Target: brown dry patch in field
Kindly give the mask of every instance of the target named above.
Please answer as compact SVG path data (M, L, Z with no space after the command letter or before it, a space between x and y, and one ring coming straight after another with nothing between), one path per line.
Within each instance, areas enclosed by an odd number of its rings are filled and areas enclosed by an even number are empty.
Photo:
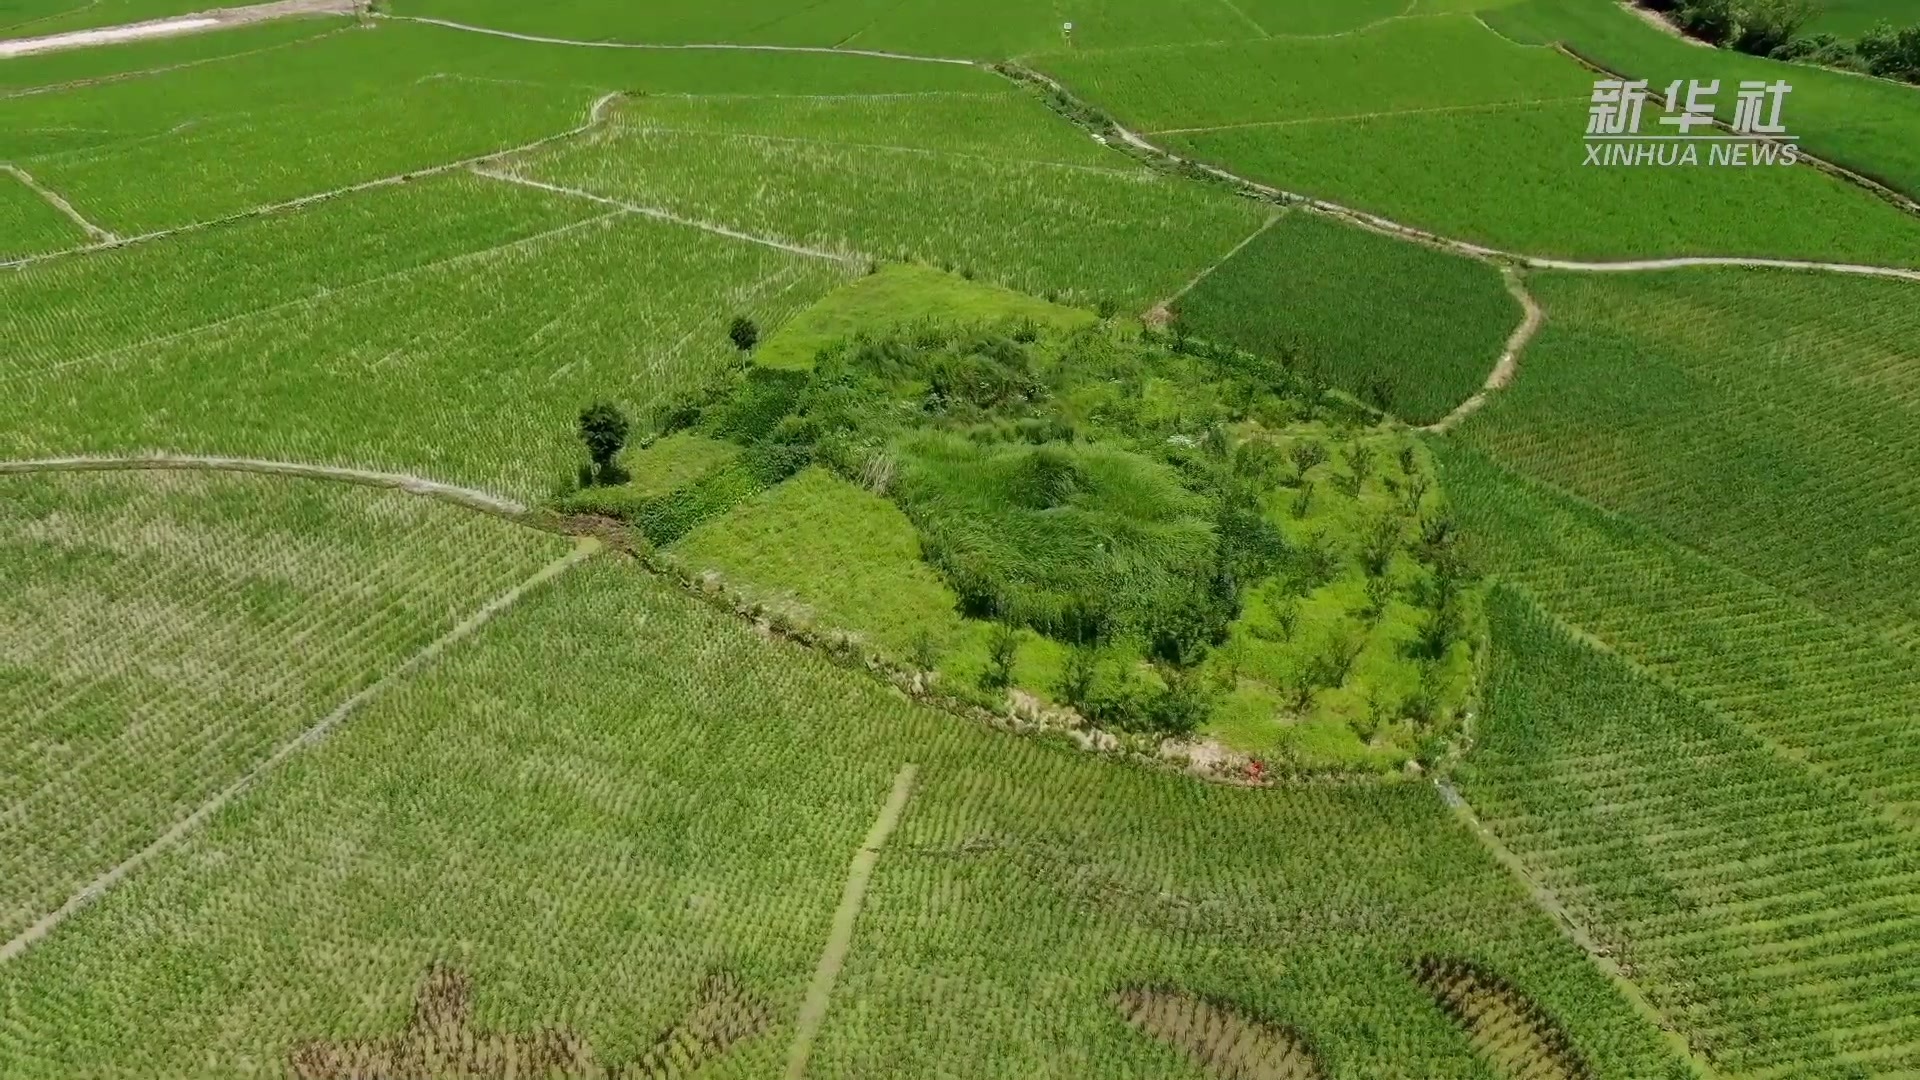
M662 1034L640 1058L620 1068L603 1068L587 1041L569 1028L548 1028L529 1033L477 1032L470 1028L471 980L465 973L436 963L418 989L413 1013L403 1034L387 1038L337 1041L312 1040L294 1047L289 1055L292 1073L303 1080L436 1080L443 1077L498 1078L558 1076L628 1080L658 1080L687 1075L727 1053L736 1043L764 1032L771 1025L772 1009L723 973L706 978L695 1003L681 1021Z
M1471 962L1450 958L1428 956L1412 963L1413 976L1468 1036L1476 1052L1505 1080L1596 1080L1597 1075L1576 1050L1564 1030L1542 1008L1502 978Z
M1211 1075L1226 1080L1322 1080L1327 1075L1303 1037L1290 1029L1252 1019L1229 1006L1168 989L1132 988L1117 992L1111 1000L1134 1028L1181 1050Z

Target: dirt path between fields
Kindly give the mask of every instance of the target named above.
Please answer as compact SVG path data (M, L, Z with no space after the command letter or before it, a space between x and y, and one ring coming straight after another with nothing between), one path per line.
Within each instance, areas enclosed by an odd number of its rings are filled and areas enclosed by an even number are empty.
M64 198L40 184L26 171L12 164L0 163L0 171L11 175L71 221L97 243L108 244L116 242L119 238L111 232L97 226L85 218Z
M576 127L513 147L353 184L276 203L252 208L217 218L119 238L114 241L0 262L0 270L17 269L65 258L144 243L292 210L352 194L398 185L464 168L481 165L587 133L605 122L608 108L623 95L618 91L601 96L590 105L584 122Z
M1700 1075L1708 1080L1719 1080L1719 1074L1708 1062L1695 1053L1685 1037L1645 995L1638 985L1621 968L1609 952L1598 944L1552 890L1536 880L1521 859L1484 824L1450 780L1440 776L1433 781L1443 801L1498 863L1520 881L1534 903L1558 923L1562 931L1587 954L1636 1010L1662 1033L1673 1050L1694 1064Z
M975 66L975 60L928 56L877 50L852 49L823 46L789 46L766 44L715 43L692 43L670 44L580 40L518 33L423 16L404 16L378 12L373 17L385 20L415 23L533 43L578 47L639 50L679 50L808 53L849 56L859 56L928 63Z
M318 743L354 712L424 666L449 647L466 638L535 589L602 550L602 542L591 537L578 537L572 551L493 599L377 681L350 696L322 719L280 747L134 854L111 867L13 939L0 946L0 965L17 957L154 856L175 844L216 812L254 785L262 776L293 754Z
M865 257L811 248L736 230L712 223L684 217L661 209L634 204L575 188L547 183L515 174L473 166L469 170L477 175L498 181L520 185L551 193L582 199L649 218L686 226L718 235L775 249L798 255L858 266Z
M882 846L903 816L918 770L917 764L905 764L896 775L888 798L852 862L840 901L834 913L830 933L799 1012L785 1070L785 1080L803 1080L812 1045L825 1018L835 981L849 951L859 912Z
M234 457L155 454L126 456L77 456L24 460L0 461L0 475L69 472L165 470L235 472L325 480L398 490L498 516L518 518L528 513L527 507L515 501L490 493L415 476L352 468Z
M1419 429L1434 434L1444 434L1481 409L1493 394L1508 386L1517 373L1520 354L1536 335L1545 321L1544 311L1526 288L1518 272L1510 268L1503 268L1502 277L1510 294L1523 306L1523 320L1506 342L1503 352L1480 390L1471 396L1440 420Z
M0 59L57 51L175 36L228 28L282 18L310 15L352 15L364 13L368 0L276 0L276 2L241 7L217 9L175 17L114 26L88 29L30 38L0 40Z

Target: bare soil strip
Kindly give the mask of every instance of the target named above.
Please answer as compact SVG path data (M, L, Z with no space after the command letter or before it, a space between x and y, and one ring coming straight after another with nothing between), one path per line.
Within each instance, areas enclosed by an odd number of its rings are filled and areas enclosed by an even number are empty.
M1532 877L1523 861L1484 824L1449 779L1438 777L1434 782L1443 800L1490 854L1522 883L1533 900L1558 923L1565 934L1586 953L1636 1010L1659 1029L1675 1052L1692 1061L1700 1076L1710 1080L1718 1080L1719 1075L1710 1064L1695 1053L1684 1036L1645 996L1636 983L1627 977L1607 951L1600 947L1566 908L1555 893Z
M98 243L111 244L119 239L116 235L92 223L82 215L66 200L58 194L40 184L25 170L11 164L0 164L0 170L10 174L69 219L85 233Z
M163 470L239 472L327 480L400 490L498 516L517 518L529 512L526 506L498 495L420 477L352 468L245 458L161 454L118 457L77 456L0 462L0 475L59 472Z
M0 58L183 35L288 17L310 15L351 15L364 11L367 0L276 0L276 2L233 8L216 9L193 14L117 26L97 28L24 39L0 40Z
M579 40L517 33L428 17L395 15L379 12L377 18L428 24L450 29L535 43L576 47L649 50L692 50L809 53L871 57L907 61L972 66L976 62L966 59L939 57L886 51L817 46L787 46L766 44L700 43L669 44Z
M1508 386L1517 373L1520 354L1545 322L1544 312L1526 288L1519 274L1511 268L1503 268L1502 275L1508 290L1522 306L1524 314L1523 320L1506 342L1504 350L1480 391L1475 393L1440 420L1420 430L1435 434L1444 434L1481 409L1492 395Z
M167 830L141 850L101 874L55 910L0 947L0 964L15 959L160 851L173 845L291 755L320 741L352 713L434 659L448 647L464 639L530 592L603 549L600 540L579 536L573 550L491 601L374 683L352 695L321 720L285 744Z
M535 180L516 174L492 170L475 166L469 170L477 175L504 182L525 186L552 193L583 199L650 218L690 227L722 236L809 257L850 264L858 263L862 257L796 245L728 228L717 224L684 217L656 208L641 206L578 189Z
M542 137L525 144L454 161L428 166L409 172L383 177L207 220L57 252L0 262L0 269L18 269L58 259L113 249L199 231L214 227L301 208L335 198L396 185L494 161L587 133L605 122L607 108L622 95L615 92L603 95L590 106L584 123L566 131Z
M889 797L861 847L855 854L838 907L834 914L831 931L797 1018L785 1074L786 1080L803 1080L812 1046L825 1018L834 983L848 953L860 908L881 848L903 815L917 774L917 765L908 763L897 773Z

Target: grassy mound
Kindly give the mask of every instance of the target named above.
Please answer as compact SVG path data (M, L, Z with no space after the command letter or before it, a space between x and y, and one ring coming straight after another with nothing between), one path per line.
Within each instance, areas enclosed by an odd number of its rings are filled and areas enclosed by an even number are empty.
M596 508L623 516L697 572L713 572L768 613L849 633L965 700L998 709L1013 690L1116 731L1152 736L1210 734L1235 749L1309 767L1389 767L1443 753L1466 708L1475 666L1479 605L1420 447L1283 356L1266 358L1090 316L922 268L876 274L839 292L781 332L774 366L746 362L709 387L662 404L636 465L726 443L738 451L666 492L656 477L590 493ZM797 347L842 332L801 362ZM953 297L955 318L934 318L940 296ZM888 304L904 290L919 303Z

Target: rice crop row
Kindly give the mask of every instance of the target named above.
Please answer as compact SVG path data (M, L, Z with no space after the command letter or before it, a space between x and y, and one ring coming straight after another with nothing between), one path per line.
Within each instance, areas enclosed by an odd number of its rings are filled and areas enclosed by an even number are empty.
M1503 587L1493 597L1495 660L1480 748L1462 771L1461 784L1482 818L1558 896L1689 1040L1730 1076L1837 1077L1902 1074L1920 1062L1920 994L1911 981L1912 959L1920 945L1919 853L1907 831L1888 825L1873 809L1657 679L1574 638L1519 592Z
M963 6L931 0L884 3L877 0L833 0L796 9L762 0L733 0L694 7L633 7L611 10L590 0L562 0L532 8L506 0L401 0L395 6L399 13L443 18L517 32L584 39L635 42L734 42L886 50L923 55L996 59L1069 45L1080 50L1199 41L1234 41L1276 32L1314 33L1348 29L1368 20L1391 2L1287 4L1266 0L1242 0L1233 6L1209 0L1105 0L1101 4L1041 9L1020 0L987 0ZM1072 34L1062 34L1062 21L1071 16Z
M148 842L285 741L564 549L556 540L404 495L274 479L157 474L0 478L0 534L8 587L0 604L0 713L7 718L0 762L0 938L8 938L61 904L78 886Z
M943 263L1035 294L1054 293L1089 305L1103 297L1139 310L1179 288L1197 267L1213 261L1259 225L1261 210L1244 202L1139 169L1109 172L1031 162L882 149L860 143L788 142L661 130L652 123L648 101L621 112L618 133L591 142L548 148L518 165L529 176L795 243L871 258ZM1038 113L1007 112L1003 121L1012 128L1063 123ZM943 113L903 108L896 114L902 131ZM862 142L879 133L884 142L912 145L912 137L889 135L868 124Z
M571 436L575 414L591 399L608 396L634 412L716 369L731 352L725 321L737 312L774 325L839 281L845 267L630 216L594 219L367 284L263 309L168 338L44 365L14 381L3 408L8 416L4 452L16 456L156 449L354 465L416 473L536 500L572 472L579 449Z
M251 26L240 26L209 34L194 34L122 44L11 57L0 69L0 97L87 80L129 78L188 65L213 64L266 49L282 49L346 27L345 21L326 18L278 20ZM19 37L23 31L0 28L0 37Z
M1177 152L1282 188L1335 201L1448 236L1528 254L1604 260L1680 256L1756 256L1920 267L1920 220L1806 165L1737 168L1709 166L1586 167L1581 138L1587 119L1587 104L1570 102L1434 115L1409 112L1347 121L1217 131L1165 139Z
M1776 61L1727 50L1701 48L1652 27L1619 6L1575 0L1530 0L1486 11L1485 20L1497 33L1523 43L1561 42L1580 55L1616 71L1662 88L1675 79L1718 79L1727 88L1744 81L1786 81L1795 88L1784 111L1785 123L1808 151L1872 176L1914 197L1920 197L1920 112L1915 111L1911 87L1803 64ZM1723 93L1714 101L1721 120L1732 120L1735 96Z
M36 254L78 245L87 239L79 227L24 183L7 171L0 170L0 259Z
M1552 1012L1608 1075L1665 1076L1660 1042L1423 788L1239 791L1128 769L925 711L798 648L764 642L743 625L622 562L594 560L539 592L278 772L250 797L0 973L0 1059L12 1077L273 1070L295 1046L400 1037L425 972L441 964L472 979L474 1031L512 1033L568 1028L603 1062L636 1061L688 1012L714 969L772 1008L766 1034L737 1042L702 1075L760 1077L778 1071L848 863L902 760L920 765L920 781L878 863L808 1076L1164 1077L1176 1053L1127 1026L1109 1001L1120 986L1168 983L1297 1025L1336 1076L1481 1077L1470 1046L1405 971L1408 959L1431 952L1478 957Z
M1481 386L1506 340L1523 315L1519 305L1504 290L1497 271L1486 264L1365 231L1314 214L1290 213L1205 277L1173 306L1180 325L1200 336L1268 356L1291 355L1334 385L1413 423L1426 423L1440 418Z
M1576 65L1543 50L1519 48L1495 35L1469 15L1392 21L1354 35L1312 39L1281 39L1136 52L1054 52L1031 61L1137 130L1183 129L1349 117L1357 115L1584 96L1592 85ZM1444 122L1444 111L1428 121L1437 127Z
M1515 470L1559 485L1798 598L1826 615L1912 651L1920 645L1920 385L1920 288L1904 283L1765 271L1706 271L1617 278L1540 275L1532 285L1551 315L1544 331L1528 349L1521 378L1461 431L1461 437Z
M1487 536L1489 569L1523 586L1555 615L1583 629L1669 684L1890 817L1909 824L1920 820L1920 754L1911 735L1920 711L1920 680L1909 654L1620 518L1520 479L1468 450L1447 450L1443 474L1464 527Z

